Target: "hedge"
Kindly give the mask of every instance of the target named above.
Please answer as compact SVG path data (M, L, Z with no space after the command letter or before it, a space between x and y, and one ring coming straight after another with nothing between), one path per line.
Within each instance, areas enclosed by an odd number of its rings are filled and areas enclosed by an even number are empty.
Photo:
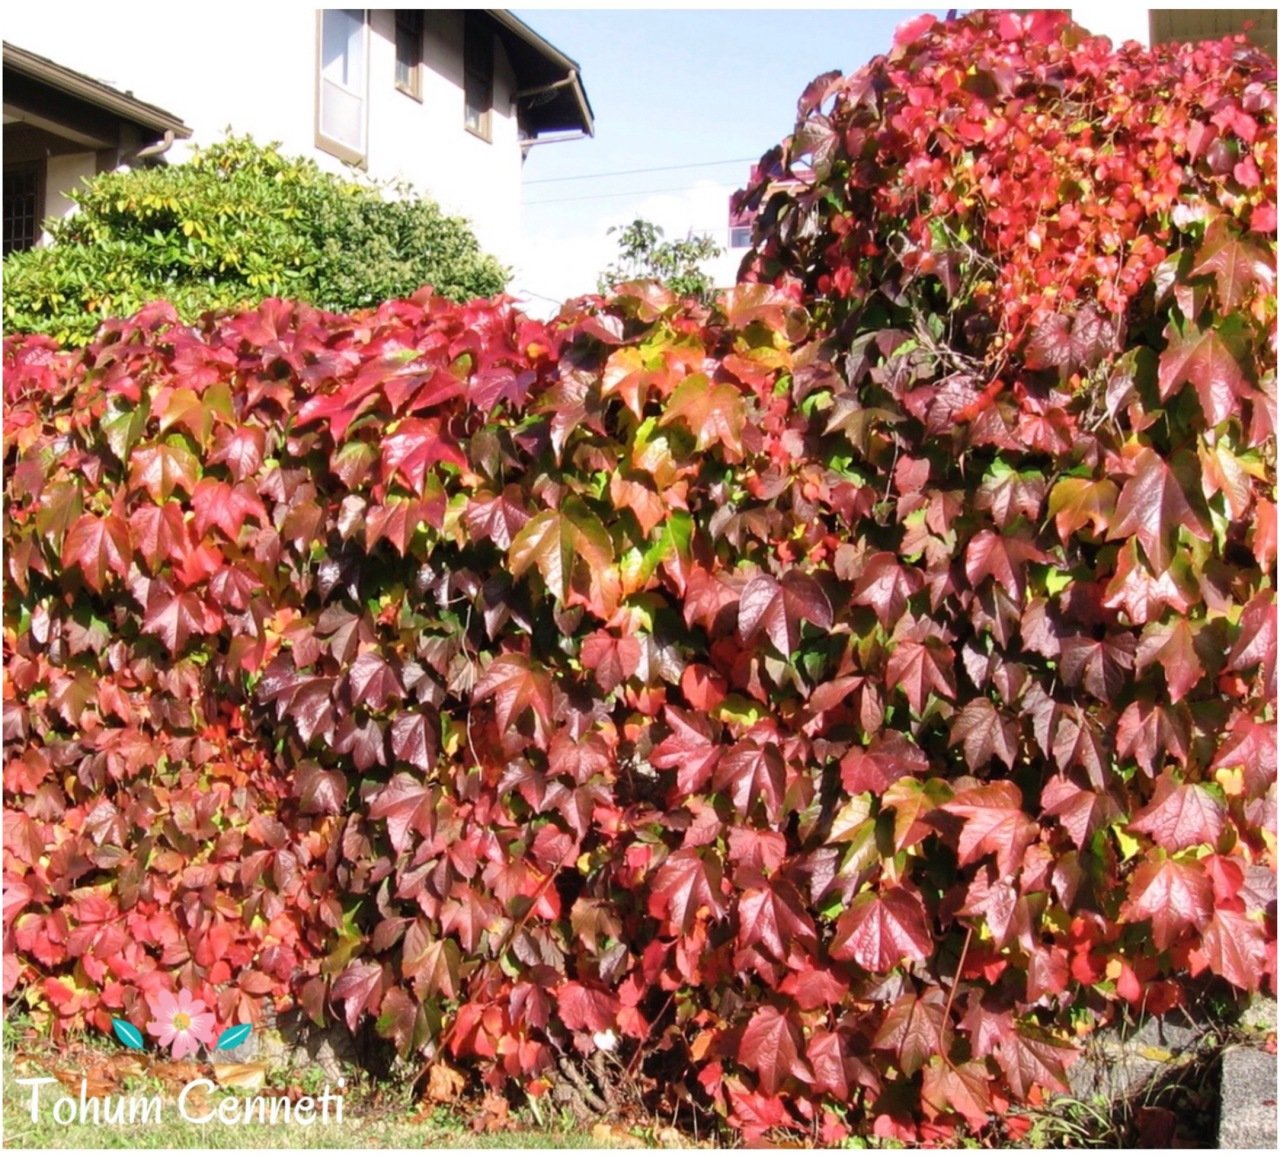
M186 324L164 305L108 325L80 352L35 337L5 343L5 988L57 1033L145 1016L147 994L184 987L216 1007L220 1025L259 1021L265 1002L372 1028L405 1055L467 1066L495 1090L537 1097L585 1058L608 1058L615 1102L637 1089L654 1108L711 1111L751 1140L770 1134L1012 1139L1021 1121L1010 1109L1060 1087L1088 1032L1109 1019L1184 1006L1205 983L1275 991L1274 95L1269 61L1236 43L1115 52L1050 13L911 22L888 56L806 93L796 134L762 164L760 225L745 281L708 308L639 283L532 322L501 298L457 306L425 293L349 317L279 301Z

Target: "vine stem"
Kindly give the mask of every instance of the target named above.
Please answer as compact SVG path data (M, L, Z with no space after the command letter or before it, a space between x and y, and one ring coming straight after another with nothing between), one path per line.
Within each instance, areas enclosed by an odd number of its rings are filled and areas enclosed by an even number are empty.
M649 1023L649 1027L643 1039L638 1043L637 1047L626 1068L625 1075L629 1080L633 1073L634 1068L641 1055L643 1048L648 1042L654 1026L665 1014L674 999L675 992L673 991L669 995L656 1017Z
M966 935L960 956L957 965L955 977L949 991L943 1015L941 1032L945 1032L950 1024L950 1015L969 949L974 929L970 925L966 930ZM951 1063L949 1049L944 1047L942 1053L944 1062L954 1071L954 1067ZM944 1041L940 1040L938 1044L942 1045Z

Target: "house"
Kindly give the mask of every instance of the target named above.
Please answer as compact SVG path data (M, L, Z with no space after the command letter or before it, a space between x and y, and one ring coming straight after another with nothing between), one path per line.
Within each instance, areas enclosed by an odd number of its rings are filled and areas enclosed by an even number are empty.
M6 37L69 66L136 90L178 112L192 132L169 151L168 159L181 159L191 146L212 143L226 131L280 143L286 153L311 157L332 172L353 165L378 182L407 182L439 202L446 211L468 217L482 245L501 259L513 260L520 233L520 195L523 158L534 145L593 135L594 119L577 63L506 10L368 9L313 9L285 2L254 6L249 22L206 9L166 6L162 18L124 20L111 5L77 7L75 20L49 21L40 6L22 6L5 16Z
M40 223L49 216L61 216L73 208L65 193L83 178L124 165L137 165L162 154L177 140L191 137L191 129L174 114L38 55L5 43L3 47L3 254L33 246L40 237Z
M1106 35L1115 45L1132 39L1147 47L1165 43L1210 40L1243 33L1251 43L1275 56L1277 41L1276 8L1223 8L1145 9L1094 0L1093 2L1070 9L1072 19L1096 35Z

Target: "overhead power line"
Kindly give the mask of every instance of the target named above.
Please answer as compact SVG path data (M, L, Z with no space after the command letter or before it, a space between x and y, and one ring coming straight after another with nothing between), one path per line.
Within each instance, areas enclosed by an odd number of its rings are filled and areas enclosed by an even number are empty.
M524 207L562 203L626 197L638 197L676 192L688 192L697 190L699 186L687 186L682 186L608 193L544 199L524 202Z
M747 157L676 165L651 167L569 176L536 179L523 182L525 185L599 179L610 177L682 170L732 164L738 164L758 161L760 157Z

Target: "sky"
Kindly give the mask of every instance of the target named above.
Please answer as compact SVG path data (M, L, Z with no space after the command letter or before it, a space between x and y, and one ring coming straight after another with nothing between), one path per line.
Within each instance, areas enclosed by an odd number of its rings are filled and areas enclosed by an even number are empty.
M526 300L531 313L552 311L555 303L594 289L599 273L617 257L617 239L607 231L641 217L660 225L669 240L703 232L727 246L729 196L744 183L755 160L793 130L797 99L814 76L835 69L849 73L890 47L894 29L923 8L870 9L847 7L796 10L757 8L681 9L515 8L511 11L578 64L596 121L596 137L530 148L524 168L523 243L511 289ZM710 267L719 282L731 283L742 251Z

